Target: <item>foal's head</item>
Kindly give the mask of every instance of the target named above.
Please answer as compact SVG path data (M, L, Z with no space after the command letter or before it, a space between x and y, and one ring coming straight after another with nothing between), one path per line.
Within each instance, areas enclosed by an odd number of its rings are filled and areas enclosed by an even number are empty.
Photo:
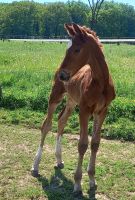
M97 35L96 37L96 33L85 27L82 27L78 25L73 23L74 24L65 24L65 27L67 31L71 38L70 42L69 42L65 57L60 67L59 74L59 76L60 80L64 81L68 81L80 68L87 64L89 64L90 55L92 55L96 48L101 49L101 43L100 45Z

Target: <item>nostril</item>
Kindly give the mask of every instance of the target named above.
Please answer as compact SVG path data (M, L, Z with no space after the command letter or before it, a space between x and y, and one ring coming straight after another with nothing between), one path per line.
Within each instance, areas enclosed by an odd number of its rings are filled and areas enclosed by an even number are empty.
M64 76L65 77L63 72L61 72L59 76L60 79L63 80L64 80Z
M69 74L64 71L63 71L61 72L60 72L59 76L60 80L64 81L68 81L70 77Z

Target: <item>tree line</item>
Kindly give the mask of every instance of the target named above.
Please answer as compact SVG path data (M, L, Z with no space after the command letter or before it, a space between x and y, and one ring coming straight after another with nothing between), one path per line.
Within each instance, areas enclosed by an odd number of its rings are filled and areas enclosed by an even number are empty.
M66 37L66 33L63 26L64 23L73 22L77 23L81 25L85 25L90 27L91 24L92 14L90 7L86 4L80 1L77 2L73 1L69 1L66 3L59 2L55 3L44 3L44 4L26 1L21 2L5 3L0 3L0 38L27 38L32 36L36 37L49 38L61 38ZM112 2L108 2L104 1L98 15L97 21L94 23L93 28L97 33L101 37L106 37L104 38L111 37L117 38L126 37L135 37L135 11L134 7L126 4L120 4Z

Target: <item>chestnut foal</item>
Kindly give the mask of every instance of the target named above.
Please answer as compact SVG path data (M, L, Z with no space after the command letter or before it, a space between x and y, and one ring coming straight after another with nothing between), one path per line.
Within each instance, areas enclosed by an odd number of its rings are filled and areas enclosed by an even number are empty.
M96 185L94 176L95 174L95 167L96 155L99 147L100 139L100 133L101 127L106 116L108 106L115 97L115 92L113 83L110 75L108 69L102 49L102 46L96 34L96 33L85 27L82 27L78 25L73 23L74 24L65 24L65 28L72 39L69 43L67 51L63 61L60 67L55 75L53 88L50 96L47 116L42 126L41 131L41 140L40 145L37 152L32 169L32 173L34 176L38 176L38 170L44 143L45 138L47 133L51 130L53 114L57 106L62 99L65 94L67 95L67 101L66 105L62 111L59 116L58 123L58 131L56 141L56 146L55 153L57 161L57 167L61 168L65 167L62 160L61 145L61 137L68 118L72 112L75 106L78 105L79 107L80 133L80 137L78 145L78 149L79 155L77 168L74 177L75 183L74 188L74 192L81 192L82 166L83 158L88 146L88 123L89 119L93 116L94 122L93 126L93 130L91 142L91 152L90 161L88 167L88 173L90 181L90 189L95 188Z

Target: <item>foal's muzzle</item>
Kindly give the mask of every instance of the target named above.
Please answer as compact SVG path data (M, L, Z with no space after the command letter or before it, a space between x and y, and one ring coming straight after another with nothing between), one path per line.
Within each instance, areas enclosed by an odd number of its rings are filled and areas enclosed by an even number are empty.
M63 72L62 70L59 74L59 79L62 81L68 81L70 77L69 73L68 73L63 70Z

